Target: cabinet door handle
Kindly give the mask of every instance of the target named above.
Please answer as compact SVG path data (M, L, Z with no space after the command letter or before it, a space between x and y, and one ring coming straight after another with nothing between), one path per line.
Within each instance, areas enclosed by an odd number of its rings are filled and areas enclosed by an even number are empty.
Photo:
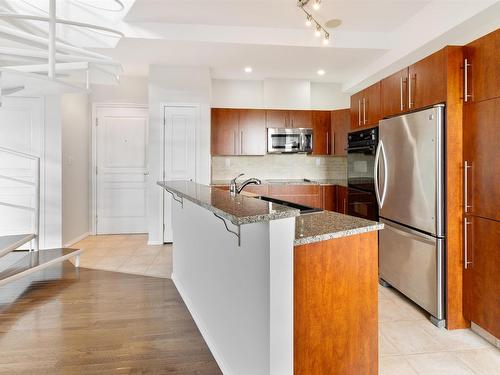
M329 155L329 145L330 141L329 139L330 135L329 137L329 132L327 132L326 142L327 140L326 146L327 150L326 154Z
M236 155L237 153L237 144L236 135L236 131L233 131L233 154Z
M240 155L243 155L243 131L241 131L240 134Z
M363 124L366 124L366 98L363 98Z
M358 103L358 126L361 126L361 101L359 98Z
M332 132L332 155L335 155L335 142L336 144L335 139L336 133L334 132Z
M468 92L468 67L470 67L472 65L468 63L468 58L464 59L464 102L468 102L468 99L472 97L472 95L469 95Z
M402 77L400 77L400 110L403 111L404 109L404 101L403 88L404 78Z
M408 81L408 108L410 109L413 107L414 103L412 99L413 99L412 92L412 76L409 76ZM414 77L415 82L416 84L416 79L417 77L416 72L413 77Z
M468 226L472 224L466 219L468 218L464 218L464 267L467 271L469 265L472 265L472 262L469 261L468 256Z
M468 204L468 171L471 167L472 166L468 164L468 161L464 161L464 182L463 180L464 188L464 209L465 213L468 213L470 208L472 208L472 206Z

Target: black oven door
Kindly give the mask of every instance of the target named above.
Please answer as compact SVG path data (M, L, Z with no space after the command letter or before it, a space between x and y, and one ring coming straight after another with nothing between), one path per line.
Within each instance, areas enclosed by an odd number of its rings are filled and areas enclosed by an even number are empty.
M353 216L375 221L378 221L379 217L379 213L377 200L374 192L360 190L349 187L348 190L348 205L347 214Z
M373 146L359 147L348 147L347 163L348 165L347 171L348 177L348 186L356 189L365 190L374 192L374 165L376 148L374 144Z

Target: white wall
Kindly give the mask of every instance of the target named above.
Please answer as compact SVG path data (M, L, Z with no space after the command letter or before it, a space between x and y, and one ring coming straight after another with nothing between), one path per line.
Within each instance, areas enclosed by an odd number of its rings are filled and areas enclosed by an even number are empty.
M149 154L150 174L148 184L149 244L162 243L163 210L162 205L162 189L155 183L163 179L162 175L163 171L162 163L163 155L162 151L163 143L163 107L167 104L195 104L200 106L199 128L196 134L196 181L203 184L210 184L210 111L211 81L209 68L172 67L151 65L149 71L149 110L150 114L149 123Z
M46 96L44 99L45 108L44 115L45 126L44 149L44 173L45 179L42 188L42 227L44 232L41 236L42 244L42 248L56 248L62 246L62 165L61 132L60 99L58 94L53 96Z
M262 81L254 80L234 80L212 79L212 94L211 103L212 107L233 108L261 108L304 109L317 109L330 110L335 109L348 108L350 104L350 95L342 92L341 84L312 82L305 80L266 80Z
M61 99L62 143L62 238L63 244L72 244L77 240L90 232L90 154L91 150L90 141L91 128L89 108L89 99L87 94L63 94Z
M311 109L320 110L325 110L344 109L350 107L350 94L342 92L342 84L311 82Z
M148 103L148 77L143 77L121 76L119 85L92 85L91 90L91 103L123 103L144 104Z

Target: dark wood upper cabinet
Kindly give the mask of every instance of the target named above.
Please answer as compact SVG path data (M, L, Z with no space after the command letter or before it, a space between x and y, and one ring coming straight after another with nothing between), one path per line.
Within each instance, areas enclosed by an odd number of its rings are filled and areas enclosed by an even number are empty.
M343 109L341 110L336 110L331 112L331 141L332 149L331 154L337 156L343 156L347 155L347 141L348 133L350 130L350 109Z
M351 96L351 130L359 130L376 126L381 118L380 97L380 82L378 82L373 85Z
M287 110L266 110L266 128L284 128L291 127L289 111Z
M364 116L363 127L370 127L377 126L381 118L380 97L380 82L377 82L364 90L365 94L364 97L364 106L363 108L364 112Z
M212 155L225 155L230 156L239 154L238 141L238 132L239 110L233 109L213 108L211 111L211 151Z
M408 73L408 67L394 74L381 80L381 116L382 118L400 114L404 112L408 109L408 95L407 91Z
M408 109L412 110L444 102L446 101L446 49L443 49L417 62L409 67L408 90Z
M500 105L500 98L497 98L474 103L465 107L464 135L464 161L471 167L463 170L467 179L467 191L466 202L469 207L467 213L496 220L500 220L500 137L499 133Z
M265 120L266 122L265 110L244 109L246 110L234 109L213 108L211 112L211 154L224 156L241 155L264 155L266 152L266 135Z
M362 125L362 107L363 91L353 94L350 99L350 104L351 104L350 108L351 130L359 129Z
M330 111L313 111L312 114L313 142L313 155L330 155L332 151L331 134L331 116Z
M289 111L289 115L291 126L291 127L296 128L312 128L312 111L306 110L291 110Z
M500 222L475 216L466 218L467 222L465 230L467 231L465 252L468 263L464 271L464 316L495 336L500 338L500 273L498 268L500 263Z
M253 109L246 109L242 110L239 110L239 140L239 155L264 155L266 152L266 114L265 110Z
M464 82L467 77L467 86L463 88L467 90L467 102L480 101L493 98L500 97L500 29L497 30L480 38L465 46L464 53L467 64L464 71Z

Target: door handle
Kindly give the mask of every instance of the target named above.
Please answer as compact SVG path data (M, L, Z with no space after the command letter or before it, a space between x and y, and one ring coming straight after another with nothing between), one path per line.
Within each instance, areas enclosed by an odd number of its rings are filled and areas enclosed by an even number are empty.
M327 143L326 146L327 150L326 154L328 155L330 154L329 151L329 142L330 144L329 136L330 138L329 132L327 132L327 136L326 139Z
M366 98L363 98L363 124L366 124Z
M400 110L403 111L404 111L404 99L403 88L404 78L402 77L400 77Z
M358 103L358 126L362 125L361 124L361 101L359 98Z
M243 131L241 131L240 134L240 155L243 155Z
M464 161L464 208L465 213L467 213L469 212L469 208L473 208L472 207L471 205L468 205L468 171L471 167L472 166L468 164L468 161Z
M385 150L382 141L379 141L376 152L374 164L374 176L375 192L376 198L380 208L382 208L385 200L387 188L387 178L388 180L387 160ZM379 182L378 178L378 174L379 168L378 167L381 154L383 156L384 166L384 191L381 197L380 195Z
M467 270L469 265L472 265L472 261L471 263L468 259L468 226L472 224L466 219L468 218L464 218L464 269L466 269Z
M468 102L468 99L473 97L470 95L468 93L468 67L470 67L472 65L468 63L468 58L464 59L464 102Z

